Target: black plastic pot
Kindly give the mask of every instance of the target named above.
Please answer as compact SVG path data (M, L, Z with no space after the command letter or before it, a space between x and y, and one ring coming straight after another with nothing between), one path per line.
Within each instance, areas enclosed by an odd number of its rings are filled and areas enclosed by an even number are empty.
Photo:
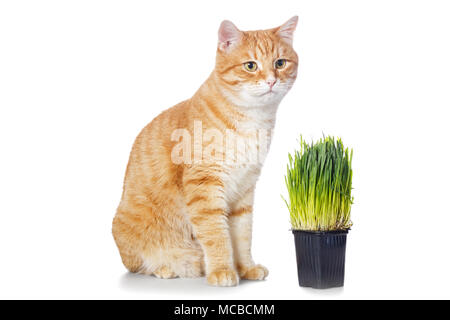
M307 231L293 230L295 242L297 262L299 285L303 287L309 287L321 289L336 287L340 287L344 285L345 261L346 241L348 230L322 232L318 231Z

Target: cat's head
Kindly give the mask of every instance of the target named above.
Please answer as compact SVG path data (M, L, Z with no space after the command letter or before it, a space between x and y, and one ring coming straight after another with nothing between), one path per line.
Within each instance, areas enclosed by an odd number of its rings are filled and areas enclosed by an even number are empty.
M293 85L297 75L298 57L292 46L293 36L299 18L295 16L279 27L267 30L249 31L240 31L231 21L223 21L219 29L219 37L215 72L219 81L222 91L229 100L237 105L245 107L254 107L270 105L277 105Z

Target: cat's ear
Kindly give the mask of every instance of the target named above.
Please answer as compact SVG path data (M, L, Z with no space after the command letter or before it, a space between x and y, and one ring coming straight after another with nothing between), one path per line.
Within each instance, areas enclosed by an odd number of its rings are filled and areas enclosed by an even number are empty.
M298 23L298 16L294 16L281 26L275 29L278 35L288 43L292 45L293 43L293 35Z
M231 21L225 20L221 23L218 33L218 45L219 49L223 51L226 50L234 45L239 41L241 36L241 32Z

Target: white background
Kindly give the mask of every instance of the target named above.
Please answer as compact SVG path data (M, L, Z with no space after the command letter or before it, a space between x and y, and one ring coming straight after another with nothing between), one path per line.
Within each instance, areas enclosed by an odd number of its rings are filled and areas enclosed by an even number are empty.
M0 298L260 299L449 298L450 274L449 146L450 70L450 4L445 1L177 1L16 1L0 2ZM187 280L164 280L128 274L122 264L111 234L111 223L121 195L123 177L132 143L139 131L161 111L191 96L213 70L218 26L223 19L230 19L243 30L269 28L279 25L295 14L300 17L294 45L300 57L299 79L280 107L272 147L257 188L254 235L254 257L270 269L268 280L261 282L244 282L236 288L215 288L207 286L205 279ZM296 148L299 134L318 139L323 133L342 137L345 144L354 148L354 186L353 227L348 238L345 288L322 291L298 288L293 238L289 230L288 213L280 196L285 190L283 179L288 152Z

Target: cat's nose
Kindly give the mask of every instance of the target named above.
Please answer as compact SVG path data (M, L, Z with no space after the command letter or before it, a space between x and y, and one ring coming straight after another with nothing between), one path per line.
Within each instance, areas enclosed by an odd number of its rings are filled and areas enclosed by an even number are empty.
M275 79L271 80L273 79L269 80L266 81L266 82L269 86L271 90L275 84L277 80Z

